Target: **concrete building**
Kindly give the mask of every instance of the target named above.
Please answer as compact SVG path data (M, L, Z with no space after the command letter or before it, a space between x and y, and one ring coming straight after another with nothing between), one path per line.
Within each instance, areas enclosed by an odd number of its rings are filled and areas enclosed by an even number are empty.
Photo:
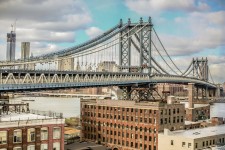
M159 139L159 149L157 150L208 150L217 149L215 148L221 146L225 145L225 125L221 125L219 126L209 127L205 128L188 130L172 131L172 132L167 129L164 130L164 133L161 133L158 135Z
M30 57L30 42L22 42L21 45L21 60L26 61L28 61ZM19 65L19 69L23 69L34 70L35 68L35 64L24 64L20 66Z
M194 107L192 108L187 107L185 108L186 112L185 120L186 119L188 121L196 121L210 119L210 105L208 104L194 104Z
M74 58L66 58L68 59L63 59L58 61L58 70L63 71L75 70L74 69Z
M9 32L11 33L7 33L7 45L6 60L9 61L14 61L15 59L15 55L16 41L16 33L13 31Z
M30 42L22 42L21 45L21 60L24 60L29 59L30 55Z
M81 136L81 140L92 141L98 143L104 144L106 145L114 150L138 150L142 149L153 150L158 150L158 133L164 130L164 128L168 128L172 130L184 129L184 116L185 112L183 104L179 104L171 103L170 104L157 102L139 102L124 100L116 101L118 100L81 100L81 123L82 127Z
M115 61L105 61L101 62L98 64L97 71L101 71L100 72L102 71L111 72L117 72L118 70L118 68Z
M168 94L168 95L179 96L187 96L187 89L185 85L177 84L164 83L160 83L156 85L157 90L160 95L162 96Z

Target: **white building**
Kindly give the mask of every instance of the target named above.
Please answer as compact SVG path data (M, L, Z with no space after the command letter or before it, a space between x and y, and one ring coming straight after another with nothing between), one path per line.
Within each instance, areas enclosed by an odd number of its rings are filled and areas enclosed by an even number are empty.
M198 129L186 130L170 131L167 129L164 130L164 133L161 133L158 135L159 139L158 146L158 150L206 150L210 149L216 150L220 150L223 145L225 145L225 125L219 125L221 126L216 126Z
M65 59L62 59L58 61L58 70L63 71L69 71L74 70L74 58L69 58Z
M97 71L104 72L118 72L118 68L115 61L105 61L101 62L98 64Z

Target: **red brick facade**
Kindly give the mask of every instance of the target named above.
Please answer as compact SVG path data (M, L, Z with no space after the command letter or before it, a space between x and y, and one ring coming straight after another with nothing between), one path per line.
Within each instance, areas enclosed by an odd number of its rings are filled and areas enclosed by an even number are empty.
M46 125L46 124L44 125L27 126L19 127L1 128L0 127L0 131L7 131L7 143L5 144L0 144L0 148L5 148L8 150L13 150L14 147L21 147L22 149L23 150L27 150L27 146L30 145L35 145L35 149L38 150L42 149L41 148L41 144L45 143L48 144L48 150L52 150L53 148L53 143L55 142L59 142L60 144L60 150L64 150L64 124L52 124ZM35 141L31 142L28 142L27 136L27 132L29 128L34 128L35 130ZM14 130L18 130L16 129L21 129L22 131L22 141L17 143L14 142ZM48 140L41 140L41 128L44 128L42 127L47 127L48 129ZM61 135L59 139L53 139L53 128L55 127L59 127L61 130Z
M180 104L166 105L168 104L158 104L153 106L154 103L136 103L128 101L115 101L111 103L112 100L104 100L106 104L98 103L98 101L93 100L88 102L86 101L81 101L81 112L82 130L81 139L86 140L90 140L99 143L104 144L114 149L120 149L127 150L136 149L153 150L157 150L158 140L158 132L162 132L164 128L169 128L170 130L183 129L184 125L184 105ZM126 103L128 104L126 107Z

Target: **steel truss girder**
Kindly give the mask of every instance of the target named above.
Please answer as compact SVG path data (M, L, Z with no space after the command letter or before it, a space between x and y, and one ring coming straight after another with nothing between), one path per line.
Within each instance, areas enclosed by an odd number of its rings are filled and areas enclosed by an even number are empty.
M131 35L130 37L131 33L129 32L131 28L132 27L127 27L127 29L121 32L120 33L120 41L119 48L120 52L119 53L119 65L124 67L129 68L131 65ZM122 67L122 70L126 70L126 72L129 72L129 69L123 69Z
M203 59L193 59L192 63L193 67L193 76L199 79L206 81L208 81L208 60L206 59L201 58Z
M120 99L123 100L130 100L138 102L143 101L153 101L155 100L154 93L156 92L158 96L160 96L161 100L162 100L162 97L159 95L154 86L155 85L152 85L148 87L144 86L145 87L128 86L124 86L119 88L122 90L122 94Z
M71 83L76 82L80 83L85 82L109 82L109 81L113 82L128 81L145 80L149 80L149 75L133 74L123 74L111 73L113 74L107 73L96 73L96 74L92 72L82 73L73 73L75 74L67 73L51 73L47 71L46 72L46 73L19 73L0 73L0 84L2 85L15 84L21 85L22 84L38 84L43 83L47 84L62 83Z
M142 31L139 32L139 36L140 52L140 64L139 64L141 68L141 72L144 72L145 67L146 68L148 69L147 73L151 74L151 26L147 26L140 30Z

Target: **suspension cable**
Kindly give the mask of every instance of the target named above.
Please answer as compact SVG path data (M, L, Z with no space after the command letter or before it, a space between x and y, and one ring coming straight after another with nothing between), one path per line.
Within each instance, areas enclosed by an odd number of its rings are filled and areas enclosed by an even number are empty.
M137 27L138 26L141 24L139 23L137 24L130 30L129 30L125 33L120 36L119 36L110 42L115 41L120 38L127 34ZM42 59L32 62L31 61L27 62L22 62L14 63L18 65L21 64L27 64L34 63L34 62L38 63L43 61L43 59ZM107 44L104 44L92 49L87 49L83 51L80 53L85 53L85 52L86 51L92 51L93 49L95 50L97 48L103 47L109 43L105 43ZM67 56L65 57L61 58L63 59L56 58L57 62L59 60L61 60L69 58L77 58L73 56ZM146 23L145 25L135 32L136 33L140 31L142 29L150 23ZM132 36L132 34L129 36L125 38L128 38ZM115 43L117 44L121 42L120 40L119 42ZM105 48L101 49L98 51L103 50L105 50L103 49ZM46 62L48 62L47 58L46 61L43 62ZM79 53L80 52L76 53L79 54ZM87 54L88 54L90 53L86 53ZM82 56L84 55L79 55ZM115 45L114 43L113 45Z
M164 56L163 58L161 54L155 45L153 41L152 42L152 43L158 53L163 60L166 64L174 73L178 75L176 71L174 71L171 67L166 61L164 58Z
M210 69L208 67L208 71L211 79L214 84L214 81L211 74Z
M161 45L169 58L173 64L179 71L182 75L182 71L178 68L169 55L161 41L159 37L154 28L153 29L153 30L156 35L156 36L158 39Z

